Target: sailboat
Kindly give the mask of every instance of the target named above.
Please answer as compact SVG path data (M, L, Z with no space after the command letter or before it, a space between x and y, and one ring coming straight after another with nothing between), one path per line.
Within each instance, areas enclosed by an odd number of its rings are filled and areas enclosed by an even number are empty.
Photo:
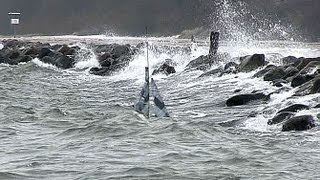
M160 92L153 78L151 78L151 82L150 83L149 69L148 48L148 41L146 42L147 48L147 65L145 68L145 82L141 91L139 94L137 99L134 105L135 111L144 115L148 118L151 116L160 117L169 117L169 115L162 97L161 98Z

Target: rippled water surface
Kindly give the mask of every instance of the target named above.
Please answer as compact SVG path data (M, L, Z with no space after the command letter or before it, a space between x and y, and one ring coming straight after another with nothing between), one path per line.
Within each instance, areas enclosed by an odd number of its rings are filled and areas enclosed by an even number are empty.
M239 107L225 107L225 100L231 97L236 89L243 89L242 92L250 92L254 90L269 92L277 89L261 79L251 79L253 73L199 78L200 72L184 72L183 67L192 59L207 52L206 46L202 46L191 47L191 52L185 55L182 51L168 52L160 49L160 53L150 52L151 66L161 62L166 58L172 58L178 62L178 73L168 77L155 76L156 81L168 107L171 117L160 119L154 117L147 119L133 111L132 105L142 85L145 54L138 54L127 69L110 77L100 77L89 74L87 70L62 70L42 64L38 60L16 66L0 65L0 179L205 179L315 179L320 178L318 167L320 160L320 149L319 138L320 132L318 128L305 132L297 132L281 133L281 126L268 126L266 121L275 114L277 109L282 108L293 102L301 102L311 105L319 103L319 95L287 99L291 92L272 96L270 102L253 104ZM268 58L278 63L273 57L290 55L315 57L320 56L318 45L292 44L292 48L279 45L264 47L238 48L226 45L221 47L221 51L230 53L232 57L256 53L266 53ZM182 49L189 44L180 41L179 45ZM154 40L154 45L167 42ZM317 113L312 109L304 113ZM248 117L253 113L259 114L255 117Z

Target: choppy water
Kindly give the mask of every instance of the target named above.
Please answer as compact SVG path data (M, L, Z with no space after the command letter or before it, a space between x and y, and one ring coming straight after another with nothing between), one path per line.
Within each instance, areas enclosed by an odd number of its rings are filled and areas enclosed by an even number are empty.
M74 69L64 71L41 63L36 59L29 63L16 66L0 65L0 179L279 179L316 179L320 177L317 165L320 161L319 128L304 132L293 132L283 133L280 126L267 126L267 121L276 113L277 109L282 108L293 102L314 105L319 103L319 94L298 98L287 99L295 90L272 96L270 103L262 103L230 108L225 106L225 100L234 94L234 90L242 88L244 93L256 90L270 92L277 89L261 79L251 79L252 73L216 77L198 78L201 72L183 72L183 68L189 61L202 54L206 54L207 50L204 42L198 46L170 38L155 39L151 40L154 46L167 44L179 46L170 50L159 47L150 51L151 66L161 62L166 58L173 58L178 64L178 73L169 77L159 76L155 77L172 117L162 119L152 118L148 120L133 111L132 106L143 82L145 53L138 54L127 69L111 77L102 77L90 75L87 70L79 70L84 67L95 66L96 58L81 59ZM262 45L257 44L244 46L229 45L226 41L219 50L230 53L232 57L256 53L266 53L269 60L278 63L278 57L290 55L312 57L320 56L319 45L292 43L267 42ZM38 37L33 39L53 42L70 41L74 42L81 41L97 43L102 41L97 37L82 39L66 37ZM144 39L139 39L122 38L121 43L128 43L136 44ZM316 110L312 109L299 114L317 114ZM253 113L259 114L253 118L247 117ZM190 51L185 52L185 47L189 47Z

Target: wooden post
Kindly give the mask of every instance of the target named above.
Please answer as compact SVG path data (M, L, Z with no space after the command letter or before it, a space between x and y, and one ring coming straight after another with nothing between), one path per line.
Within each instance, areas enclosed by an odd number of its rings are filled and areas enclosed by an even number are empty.
M217 53L219 45L219 37L220 33L218 32L211 32L210 37L210 44L209 55L215 55Z

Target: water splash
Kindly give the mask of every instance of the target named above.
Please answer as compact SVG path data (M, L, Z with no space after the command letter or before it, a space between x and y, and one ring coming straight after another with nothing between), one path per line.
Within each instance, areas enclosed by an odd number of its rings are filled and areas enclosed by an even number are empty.
M269 15L262 11L254 11L249 8L249 4L242 1L221 0L214 2L214 7L216 7L216 11L213 12L210 17L212 24L212 29L222 32L224 38L233 43L231 44L240 43L245 44L252 41L257 40L283 40L294 41L301 38L297 33L297 31L292 25L283 23L275 14Z
M100 67L100 65L98 61L97 57L93 51L93 50L89 48L85 45L81 44L77 45L81 48L77 54L76 57L77 63L75 64L75 68L78 69L86 69L94 67Z

